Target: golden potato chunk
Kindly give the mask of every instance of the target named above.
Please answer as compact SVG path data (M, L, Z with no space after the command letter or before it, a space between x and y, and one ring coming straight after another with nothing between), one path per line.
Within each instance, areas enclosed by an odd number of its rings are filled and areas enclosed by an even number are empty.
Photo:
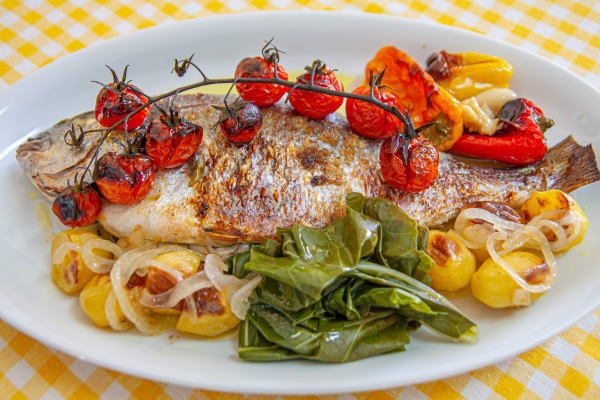
M181 273L183 279L187 278L198 271L201 261L199 256L190 251L183 250L181 251L174 251L161 254L153 259ZM146 277L145 288L152 294L157 294L162 293L170 289L176 285L177 279L167 272L151 266L148 270ZM179 314L181 311L181 306L174 308L166 308L152 309L156 312L166 314Z
M581 225L580 232L572 242L561 248L557 251L564 251L575 246L581 242L585 236L588 226L588 220L586 216L575 200L570 196L559 190L550 190L543 192L536 192L532 193L522 206L520 213L526 223L530 221L535 217L547 211L562 210L573 212ZM550 236L548 240L554 240Z
M490 258L483 263L473 276L471 282L471 289L475 298L492 308L502 308L529 305L545 293L530 293L521 288L509 274L499 265ZM543 283L550 272L549 268L542 258L532 253L523 251L516 251L501 257L508 264L528 283L534 285Z
M469 284L472 276L476 268L476 260L473 254L456 235L435 230L430 230L428 239L427 254L434 260L434 264L429 274L432 280L432 287L437 290L456 291L465 287Z
M219 291L214 287L198 290L193 294L198 315L194 315L187 309L187 305L184 306L184 310L180 316L175 329L184 332L204 336L216 336L226 332L236 327L240 321L233 313L228 302L225 290Z
M82 258L80 252L73 250L69 250L65 255L63 259L58 262L53 262L51 276L53 281L60 289L66 293L73 293L82 289L85 284L96 274L87 267ZM100 237L90 232L83 229L76 228L63 231L56 235L52 243L51 251L52 259L57 251L64 244L69 242L82 247L89 239L100 239ZM112 258L112 253L100 249L94 251L98 256L106 258Z
M83 310L98 327L105 327L109 326L109 322L107 318L105 309L106 305L106 301L108 297L113 290L109 274L95 275L84 287L79 296L79 304ZM121 322L125 322L127 319L116 302L115 314Z

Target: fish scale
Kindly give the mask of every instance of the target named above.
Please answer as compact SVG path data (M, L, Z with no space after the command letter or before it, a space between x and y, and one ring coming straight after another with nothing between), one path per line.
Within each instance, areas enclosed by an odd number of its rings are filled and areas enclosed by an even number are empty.
M178 96L174 104L183 117L203 127L204 137L195 157L179 168L158 170L150 194L138 204L126 206L105 203L98 220L110 232L118 237L126 236L138 226L142 228L147 238L170 242L211 244L216 245L240 242L257 242L275 235L277 227L297 223L321 229L344 214L344 199L348 193L356 191L368 196L379 196L388 198L424 226L440 225L456 215L462 206L475 201L499 201L518 208L532 192L555 188L567 192L600 179L593 151L590 146L580 146L570 137L550 150L543 161L533 166L518 168L491 168L471 164L444 153L440 153L439 176L431 187L420 193L407 194L392 188L383 181L379 169L379 149L382 142L362 138L354 134L342 115L332 114L322 121L312 120L297 114L289 106L280 103L263 109L263 126L252 144L243 146L231 143L214 127L220 115L210 105L222 103L223 97L214 95L190 94ZM81 148L73 148L64 144L63 135L72 122L90 128L99 128L92 113L84 113L70 120L63 121L20 146L16 158L33 182L48 198L52 198L72 180L79 167L85 166L96 148L100 134L89 134ZM195 162L203 166L201 178L193 187L188 184L195 173ZM119 150L119 146L113 141L107 141L100 153ZM123 132L114 132L115 138L123 140Z

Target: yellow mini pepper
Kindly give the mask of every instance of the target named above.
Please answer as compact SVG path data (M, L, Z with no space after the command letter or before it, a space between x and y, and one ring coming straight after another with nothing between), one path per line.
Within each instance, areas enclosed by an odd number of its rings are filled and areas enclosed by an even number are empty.
M451 54L442 50L429 56L426 62L426 72L430 74L438 84L460 101L475 96L484 91L494 88L508 88L513 69L509 63L498 57L472 52L467 52Z

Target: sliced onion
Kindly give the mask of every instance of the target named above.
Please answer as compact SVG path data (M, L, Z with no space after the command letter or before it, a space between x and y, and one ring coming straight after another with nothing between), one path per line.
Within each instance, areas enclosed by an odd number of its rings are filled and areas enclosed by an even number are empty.
M110 327L114 330L119 331L124 331L130 329L133 325L129 320L121 321L116 312L116 308L119 307L113 292L111 291L108 296L105 303L105 314L109 323Z
M515 222L508 221L484 209L478 208L468 208L460 213L455 222L455 229L460 232L464 230L470 220L480 219L490 223L498 230L517 230L523 225Z
M181 281L175 286L169 290L159 294L153 295L146 291L145 290L139 300L139 301L143 306L151 308L170 308L175 306L183 299L191 295L197 291L212 286L212 284L203 271L190 276Z
M71 251L74 251L81 254L81 246L75 243L71 242L65 242L58 247L52 255L52 260L51 260L53 264L58 264L62 262L67 254Z
M481 249L485 248L488 237L496 231L492 225L488 224L478 224L476 225L468 226L461 232L462 236L466 238L469 242L470 248Z
M185 300L188 312L193 318L197 318L198 316L198 312L195 301L193 295L188 295L190 296L185 297Z
M99 274L108 273L115 262L115 259L102 257L94 253L94 250L103 250L113 254L117 259L124 251L116 244L107 240L95 238L89 240L84 243L81 253L83 261L89 269Z
M246 277L246 279L250 278L247 282L236 291L232 296L230 302L231 309L238 319L244 320L247 312L249 308L249 303L248 299L253 290L258 286L262 278L259 274L251 274Z
M159 333L162 329L159 316L154 315L148 310L144 310L133 298L134 290L127 290L126 286L128 281L137 269L147 265L148 261L159 255L167 252L181 250L182 248L178 246L168 246L154 249L135 249L127 252L122 255L116 260L110 273L111 280L115 296L125 316L144 334L154 334Z
M548 242L546 241L547 251L542 246L542 251L546 260L546 264L550 267L550 272L544 283L533 285L530 284L524 279L500 256L496 250L496 244L507 239L508 236L506 232L496 232L488 238L487 246L486 246L491 258L514 279L517 284L525 290L532 293L539 293L547 291L552 285L555 279L556 273L556 266L555 260L549 248ZM550 254L550 258L546 258L548 250ZM538 230L539 234L542 235L545 241L545 236ZM537 237L534 239L538 240L541 238Z
M527 291L523 289L516 289L513 293L512 305L513 304L517 306L527 306L531 305L532 301L531 294Z
M565 246L567 242L567 234L564 228L557 223L553 221L545 219L536 221L535 223L532 222L527 225L534 226L539 229L544 233L544 228L549 230L553 232L557 239L549 242L552 250L556 251Z
M191 250L195 252L199 255L204 259L208 254L215 254L222 258L226 258L234 255L241 252L247 251L250 247L250 245L243 243L239 243L234 245L226 246L219 246L192 244L188 245Z
M548 220L557 224L558 228L553 229L554 232L559 238L563 236L556 230L564 232L565 240L563 241L557 240L558 243L552 242L552 248L554 251L558 251L573 242L579 235L581 228L581 222L572 210L552 210L540 214L533 218L529 223L530 224L538 226L545 223L544 220ZM564 226L568 226L565 230Z
M214 254L207 254L204 265L204 271L207 277L215 288L219 290L223 289L223 283L224 271L226 271L228 267L218 255Z

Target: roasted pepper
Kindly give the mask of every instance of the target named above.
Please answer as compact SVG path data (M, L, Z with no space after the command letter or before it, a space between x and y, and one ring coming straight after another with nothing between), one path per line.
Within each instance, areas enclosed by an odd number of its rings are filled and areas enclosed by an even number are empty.
M449 150L463 132L463 109L459 102L446 91L435 83L432 77L428 74L408 55L392 46L387 46L381 48L370 62L366 65L366 78L367 82L371 73L379 74L385 71L381 84L389 89L397 98L397 106L402 111L409 110L416 128L433 121L438 123L420 132L423 136L430 140L439 151ZM398 129L403 130L401 122Z
M498 117L503 126L494 136L488 136L466 133L455 143L451 150L456 153L479 158L485 158L520 165L527 165L535 163L543 159L547 151L547 147L544 132L554 124L553 120L545 117L541 109L527 99L519 98L506 103L500 111Z
M426 61L426 72L430 74L436 82L453 96L460 101L475 96L484 91L494 88L508 88L510 79L512 75L512 66L501 58L473 52L450 54L443 51L432 53Z

